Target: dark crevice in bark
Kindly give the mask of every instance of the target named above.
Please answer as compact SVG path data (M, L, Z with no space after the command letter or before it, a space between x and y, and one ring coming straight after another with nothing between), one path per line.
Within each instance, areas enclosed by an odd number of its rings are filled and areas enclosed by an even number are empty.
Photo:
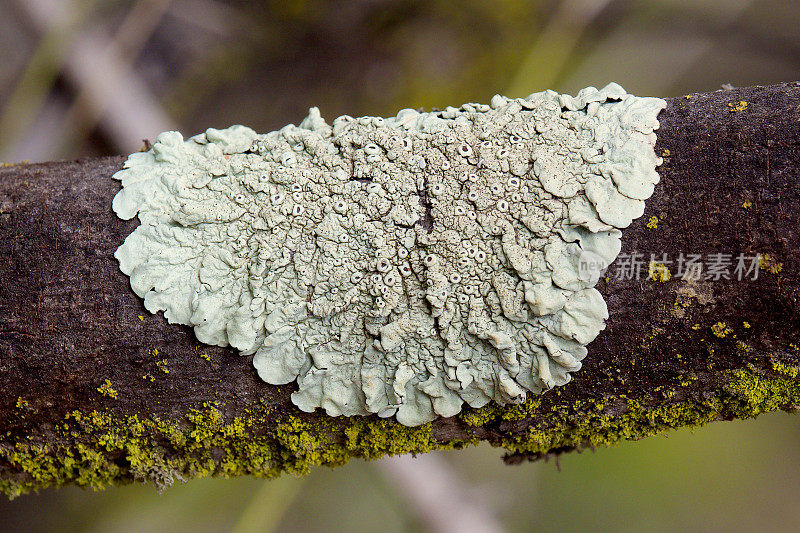
M428 191L429 185L427 174L424 178L424 190L418 191L419 203L424 209L424 216L417 222L430 234L433 230L434 220L432 214L432 204L430 199L430 195Z

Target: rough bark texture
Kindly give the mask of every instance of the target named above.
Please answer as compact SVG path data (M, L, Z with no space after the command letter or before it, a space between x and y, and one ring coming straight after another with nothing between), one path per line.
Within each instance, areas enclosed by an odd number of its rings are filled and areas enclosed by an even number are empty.
M167 324L163 317L149 314L131 290L112 253L139 222L118 220L109 207L120 185L109 177L122 165L123 157L0 167L0 489L11 495L52 484L77 483L95 488L139 478L167 484L174 477L251 474L272 476L286 470L303 472L315 464L340 464L355 456L371 458L387 453L419 452L485 440L510 449L509 461L647 436L675 427L756 415L761 412L800 405L800 306L800 184L800 83L697 94L672 99L661 115L656 150L665 157L660 181L643 217L623 232L623 254L640 252L647 262L652 254L763 254L758 279L708 281L616 279L614 266L599 286L611 311L607 329L591 344L584 365L570 384L514 408L488 407L412 429L378 418L336 418L299 412L289 401L293 386L271 386L259 380L248 357L239 357L234 350L200 345L189 328ZM652 216L659 218L655 229L646 225Z

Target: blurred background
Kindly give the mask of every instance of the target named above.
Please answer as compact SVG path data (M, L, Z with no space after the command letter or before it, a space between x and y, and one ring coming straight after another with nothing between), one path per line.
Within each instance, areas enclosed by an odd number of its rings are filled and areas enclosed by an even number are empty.
M164 130L179 129L187 136L241 122L263 133L302 119L310 106L318 106L329 121L339 115L391 115L403 107L427 108L487 101L496 93L517 97L548 88L575 94L581 87L617 81L635 95L665 96L800 79L800 2L793 0L549 0L534 1L290 0L0 0L0 162L32 161L131 153ZM445 531L457 525L463 531L707 531L800 531L800 419L780 413L749 421L717 423L695 432L686 431L550 461L510 467L501 462L502 451L487 446L420 457L353 463L335 470L318 469L305 478L285 477L275 481L206 479L172 487L160 495L150 486L127 486L96 493L74 488L0 501L0 529L7 531L332 531Z

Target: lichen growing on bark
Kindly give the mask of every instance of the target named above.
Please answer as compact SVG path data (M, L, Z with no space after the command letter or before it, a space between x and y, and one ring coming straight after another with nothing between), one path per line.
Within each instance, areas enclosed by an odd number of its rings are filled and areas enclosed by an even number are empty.
M392 118L343 116L327 124L315 108L301 124L263 135L241 126L209 131L186 140L176 132L161 133L149 152L133 154L115 177L123 182L112 206L121 219L139 216L141 223L115 254L149 312L163 311L169 322L192 325L200 342L238 348L242 354L252 355L260 377L271 384L299 383L291 400L305 412L321 407L331 416L377 414L413 426L460 413L464 402L475 409L490 404L522 404L529 392L540 393L568 382L587 353L586 345L605 327L606 305L594 284L620 251L620 231L641 215L658 179L654 132L664 100L631 96L615 83L602 89L586 88L575 97L548 91L514 100L495 95L490 105L468 104L426 114L407 109Z

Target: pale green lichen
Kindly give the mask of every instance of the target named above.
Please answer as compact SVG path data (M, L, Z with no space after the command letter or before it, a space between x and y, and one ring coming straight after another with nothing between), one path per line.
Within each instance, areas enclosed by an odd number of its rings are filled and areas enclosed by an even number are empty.
M233 346L253 358L260 377L271 384L299 383L291 400L305 412L321 407L331 416L379 414L412 426L461 412L463 402L477 409L493 401L501 405L524 403L527 392L540 393L568 382L586 354L586 346L605 327L606 305L594 284L620 251L620 231L641 215L658 179L654 132L664 100L631 96L615 83L600 90L588 87L573 97L549 91L514 100L495 95L490 105L468 104L429 114L407 109L390 119L340 117L328 125L314 108L303 122L262 136L243 126L209 130L185 141L177 132L161 133L149 152L132 154L116 178L123 182L112 208L124 220L138 215L142 223L114 254L149 312L163 311L169 322L192 325L200 342Z

